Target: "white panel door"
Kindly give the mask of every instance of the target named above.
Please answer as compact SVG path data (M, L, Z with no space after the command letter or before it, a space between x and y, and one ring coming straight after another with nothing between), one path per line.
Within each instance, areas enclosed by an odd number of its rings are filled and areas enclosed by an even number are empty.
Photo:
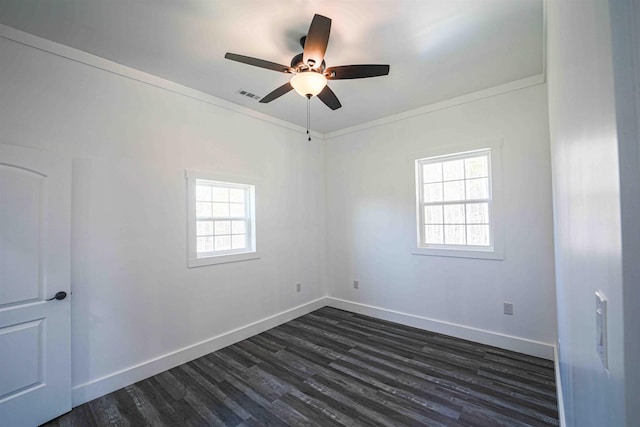
M70 162L47 152L14 146L0 144L0 426L36 426L71 410L70 336L70 226L71 178ZM66 292L66 298L47 301L59 292Z

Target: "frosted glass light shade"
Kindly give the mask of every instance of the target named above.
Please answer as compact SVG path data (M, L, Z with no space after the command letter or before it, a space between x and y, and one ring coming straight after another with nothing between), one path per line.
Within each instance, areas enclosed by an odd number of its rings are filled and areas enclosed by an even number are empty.
M308 95L315 96L319 94L324 88L326 86L327 80L323 74L312 71L308 71L295 74L290 81L291 86L302 96L306 97Z

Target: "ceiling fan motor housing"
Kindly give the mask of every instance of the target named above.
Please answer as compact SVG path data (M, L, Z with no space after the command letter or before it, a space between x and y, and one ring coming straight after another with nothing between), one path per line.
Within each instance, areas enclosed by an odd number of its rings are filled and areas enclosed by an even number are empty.
M291 62L291 66L296 72L300 72L308 70L314 68L308 64L303 63L303 53L300 53L292 58ZM323 73L326 67L326 63L324 59L321 64L320 67L316 68L316 71Z

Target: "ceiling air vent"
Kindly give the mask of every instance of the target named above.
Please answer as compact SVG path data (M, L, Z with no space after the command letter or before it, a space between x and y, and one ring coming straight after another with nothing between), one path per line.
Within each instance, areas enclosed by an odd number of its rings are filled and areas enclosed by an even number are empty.
M259 101L262 97L260 96L250 92L242 89L238 89L236 92L236 93L249 98Z

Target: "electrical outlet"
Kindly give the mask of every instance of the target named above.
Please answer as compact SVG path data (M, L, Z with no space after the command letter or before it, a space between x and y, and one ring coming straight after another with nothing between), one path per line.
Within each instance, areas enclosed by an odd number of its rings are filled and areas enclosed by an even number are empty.
M296 283L296 290L297 292L301 292L301 290L302 284L300 283Z
M509 315L513 315L513 303L508 302L504 302L504 314Z
M354 280L353 283L354 290L355 289L359 289L359 282L358 280Z

